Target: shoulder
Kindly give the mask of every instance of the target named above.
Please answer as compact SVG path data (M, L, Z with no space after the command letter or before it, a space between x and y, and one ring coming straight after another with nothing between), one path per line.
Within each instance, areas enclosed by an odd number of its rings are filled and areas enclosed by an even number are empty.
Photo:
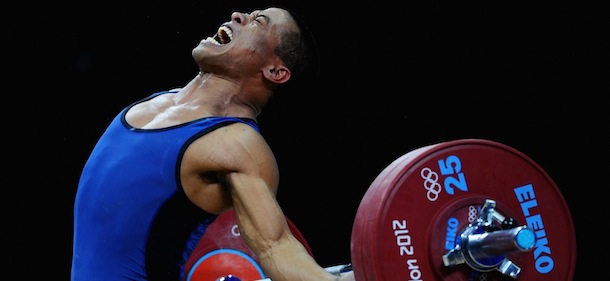
M215 139L221 143L220 147L224 147L229 150L229 153L235 153L236 156L241 157L247 156L240 154L244 153L251 157L267 157L272 153L268 144L262 135L254 128L250 125L245 123L237 122L232 124L222 127L217 130L210 133L210 137Z
M262 135L254 128L250 125L245 123L237 122L216 129L204 135L192 143L186 150L185 157L190 157L191 160L206 162L206 165L212 165L222 169L234 170L248 169L248 166L257 163L271 163L275 166L275 159L270 147Z

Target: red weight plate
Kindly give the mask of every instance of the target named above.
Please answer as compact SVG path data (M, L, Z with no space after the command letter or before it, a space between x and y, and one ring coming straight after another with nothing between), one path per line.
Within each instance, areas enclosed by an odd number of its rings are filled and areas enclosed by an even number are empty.
M206 279L201 279L212 267L207 266L204 268L200 268L201 266L215 262L216 258L203 263L200 261L207 255L220 249L228 249L237 251L251 258L254 266L258 267L259 261L255 254L245 243L241 238L237 224L234 210L229 210L219 215L213 223L208 228L203 236L202 236L192 254L185 264L185 271L187 275L193 275L188 281L206 281ZM305 239L303 235L292 221L286 217L289 228L296 239L300 241L311 255L313 256L310 246ZM231 269L229 273L237 277L242 270L236 264ZM260 277L255 279L241 279L242 281L262 279Z
M521 269L518 278L522 280L573 280L576 256L575 232L571 216L564 199L554 182L542 168L524 154L510 147L493 141L477 139L462 139L423 147L412 151L395 160L383 170L373 182L365 194L356 214L352 231L351 250L354 273L358 281L421 280L446 280L450 281L471 280L515 280L496 270L479 272L464 264L445 266L441 258L455 246L459 233L477 218L481 207L487 199L494 200L497 204L495 209L504 216L515 219L519 225L526 225L536 233L536 245L532 251L507 254L507 258Z

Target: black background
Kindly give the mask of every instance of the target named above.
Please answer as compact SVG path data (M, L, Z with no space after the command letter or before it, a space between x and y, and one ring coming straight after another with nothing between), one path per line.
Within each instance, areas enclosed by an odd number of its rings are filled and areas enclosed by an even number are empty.
M388 1L332 3L327 1L283 1L191 1L101 2L84 4L24 3L10 11L6 57L8 71L5 120L11 132L5 140L11 161L11 199L7 200L8 227L17 250L11 260L19 273L69 279L72 233L72 205L81 168L95 142L114 115L126 105L153 92L183 86L198 73L190 53L199 40L214 33L221 23L229 20L231 11L247 11L274 5L287 6L302 16L317 39L321 61L320 76L314 83L289 87L277 93L259 118L262 132L276 153L282 177L278 198L287 216L298 226L322 266L350 262L350 232L360 200L375 177L392 161L407 152L429 144L464 138L482 138L504 143L526 154L542 167L558 185L570 209L578 240L577 276L584 276L591 262L583 259L599 238L585 226L605 223L593 218L604 189L599 171L607 154L605 135L608 117L602 86L608 76L599 71L606 48L597 29L601 22L598 7L558 2L533 4L507 1L452 1L448 4L436 1L414 4Z

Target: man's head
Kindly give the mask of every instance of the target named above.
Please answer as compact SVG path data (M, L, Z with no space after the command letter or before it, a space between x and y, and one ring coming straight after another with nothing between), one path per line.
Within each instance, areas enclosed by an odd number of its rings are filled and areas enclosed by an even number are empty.
M231 15L231 21L223 23L215 35L201 41L199 45L193 49L192 54L203 72L208 72L235 78L249 79L261 75L272 86L284 83L290 79L292 75L301 73L307 65L309 48L306 44L312 40L305 40L303 35L310 35L303 22L287 9L273 7L262 10L256 10L249 13L242 13L236 12Z

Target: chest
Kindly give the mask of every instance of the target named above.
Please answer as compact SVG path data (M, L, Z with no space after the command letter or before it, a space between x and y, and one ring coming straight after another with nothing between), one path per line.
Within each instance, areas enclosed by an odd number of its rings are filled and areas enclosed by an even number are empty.
M174 104L171 100L165 99L155 99L137 104L128 110L125 116L127 123L136 128L143 129L158 129L165 128L182 124L201 118L208 116L205 111L198 107L182 104Z

